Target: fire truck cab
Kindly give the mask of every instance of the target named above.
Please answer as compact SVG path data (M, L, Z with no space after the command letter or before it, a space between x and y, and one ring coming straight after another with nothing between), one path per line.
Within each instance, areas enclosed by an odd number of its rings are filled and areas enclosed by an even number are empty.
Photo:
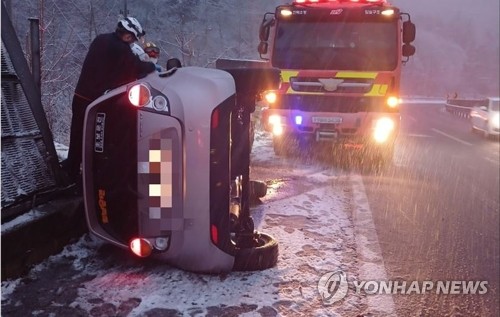
M406 62L414 53L415 25L410 21L410 16L384 0L297 0L290 4L278 6L274 13L265 13L260 29L260 43L258 48L261 58L267 59L272 66L280 69L282 82L280 89L269 94L269 103L262 113L262 123L267 131L272 132L274 150L277 155L285 154L294 147L299 146L300 150L310 150L314 144L323 149L332 147L343 149L349 148L361 149L363 153L383 162L391 162L400 123L399 106L399 93L402 62Z

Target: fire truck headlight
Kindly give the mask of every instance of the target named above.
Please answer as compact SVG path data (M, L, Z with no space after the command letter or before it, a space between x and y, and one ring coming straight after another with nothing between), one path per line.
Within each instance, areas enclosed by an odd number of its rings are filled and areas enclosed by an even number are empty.
M281 125L281 118L282 120L281 116L277 115L270 115L268 119L268 123L271 125Z
M395 108L399 106L400 102L399 98L398 98L394 96L390 96L387 100L387 105L391 108Z
M268 121L272 128L271 130L273 134L273 135L277 136L283 134L283 127L284 123L286 120L287 119L279 115L270 115Z
M275 91L267 91L264 93L264 97L266 101L270 104L274 104L275 103L277 99L277 95Z
M393 132L395 128L395 124L393 120L387 117L383 117L375 121L374 126L373 136L374 140L378 143L383 143L387 141Z
M385 9L387 10L383 10L381 13L381 14L387 16L391 16L395 14L393 13L395 13L393 9Z
M283 130L284 130L282 125L274 125L272 131L272 132L274 136L278 136L283 134Z
M282 9L280 12L281 15L285 17L288 17L292 15L292 11L288 9Z

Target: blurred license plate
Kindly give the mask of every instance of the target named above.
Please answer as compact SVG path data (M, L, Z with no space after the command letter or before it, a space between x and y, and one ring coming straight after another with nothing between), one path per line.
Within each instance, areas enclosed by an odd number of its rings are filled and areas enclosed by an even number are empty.
M105 118L105 113L97 113L95 125L95 137L94 148L95 152L103 153L104 149L104 138Z
M312 122L314 123L318 123L325 124L323 123L337 124L342 123L342 118L340 117L312 117Z

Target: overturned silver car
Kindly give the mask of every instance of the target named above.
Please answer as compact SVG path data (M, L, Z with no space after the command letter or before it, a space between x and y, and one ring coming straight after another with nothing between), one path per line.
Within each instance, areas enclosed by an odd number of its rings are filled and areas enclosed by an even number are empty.
M273 237L256 231L249 210L249 120L256 94L262 90L275 88L279 81L279 72L274 69L214 69L194 67L180 67L161 73L153 73L144 78L110 91L96 100L88 107L85 118L83 160L83 181L86 216L90 232L103 240L130 251L141 257L154 257L185 270L209 273L215 273L233 270L260 270L272 267L277 263L278 245Z

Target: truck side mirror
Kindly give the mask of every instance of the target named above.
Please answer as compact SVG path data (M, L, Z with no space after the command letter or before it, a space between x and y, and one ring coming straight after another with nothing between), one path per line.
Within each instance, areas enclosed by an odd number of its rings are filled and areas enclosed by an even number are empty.
M266 12L268 13L265 13L261 24L259 30L259 37L260 41L262 41L267 42L269 38L271 25L274 25L275 20L274 15L274 13Z
M416 37L416 25L409 20L404 22L403 23L403 43L407 43L408 44L414 41Z
M402 55L405 57L409 57L414 55L416 51L416 49L413 45L405 43L402 48Z
M259 32L259 37L260 41L267 41L269 38L270 32L270 28L268 24L266 27L265 22L263 22L260 27Z
M261 41L258 46L258 50L259 54L263 55L267 54L268 50L268 43L263 41Z

